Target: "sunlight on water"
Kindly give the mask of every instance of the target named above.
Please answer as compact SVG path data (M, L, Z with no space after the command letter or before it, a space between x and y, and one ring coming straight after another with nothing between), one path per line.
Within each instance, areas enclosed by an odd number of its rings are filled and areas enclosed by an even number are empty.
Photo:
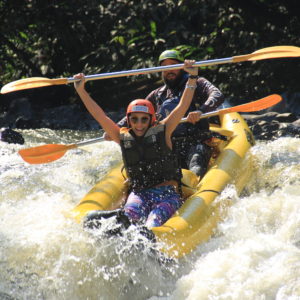
M81 224L68 217L68 213L90 189L110 168L121 160L119 147L111 142L103 142L67 152L62 158L52 163L40 165L29 165L22 160L17 152L22 146L0 143L0 178L1 182L0 203L0 299L208 299L300 299L300 139L281 138L273 142L260 142L251 150L256 162L254 176L248 184L246 193L239 197L230 185L217 201L230 197L232 202L224 220L220 223L213 238L205 244L199 246L194 253L180 260L162 264L150 248L147 241L131 227L124 237L105 239L101 230L97 234L84 231ZM68 131L54 131L43 129L35 131L23 131L27 148L47 143L71 143L101 136L101 132L87 133Z
M207 243L199 247L194 257L196 264L192 268L189 273L178 280L175 291L170 299L300 299L300 163L300 139L290 139L282 138L272 143L260 143L251 150L257 160L257 169L248 187L253 192L248 196L238 199L229 210L225 221L219 224L216 236Z
M1 246L0 259L1 266L0 283L0 298L15 299L98 299L100 294L103 299L133 299L137 293L144 299L154 294L163 294L174 285L173 278L177 267L176 263L169 267L160 265L155 255L149 251L145 237L143 243L144 247L136 249L136 238L140 235L136 232L128 232L128 236L108 240L103 238L100 231L99 236L95 238L83 230L81 225L68 217L68 213L98 180L105 175L107 171L121 159L119 147L114 142L103 142L80 149L71 150L60 159L51 163L40 165L30 165L23 162L17 152L22 146L1 144L1 162L0 235ZM62 141L53 131L45 130L45 132L26 132L26 148L46 143L74 143L66 135ZM80 140L87 140L93 136L82 136ZM163 278L169 277L167 284L163 284Z

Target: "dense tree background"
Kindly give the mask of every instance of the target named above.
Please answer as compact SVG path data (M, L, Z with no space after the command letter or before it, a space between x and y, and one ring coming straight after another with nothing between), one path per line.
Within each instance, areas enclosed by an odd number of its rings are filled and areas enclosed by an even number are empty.
M289 45L300 46L300 23L298 5L298 0L249 0L245 1L231 0L168 0L164 1L154 0L91 0L87 1L79 0L0 0L0 22L1 26L0 39L0 85L23 78L38 76L51 78L70 77L81 70L86 74L94 74L156 66L159 54L166 49L176 47L182 51L185 56L199 60L221 58L250 53L261 48L279 45ZM284 58L253 62L247 62L203 68L200 73L220 88L228 99L237 103L256 99L272 93L294 92L299 90L299 59ZM144 96L160 83L160 74L152 74L93 81L88 83L88 87L94 98L99 99L104 106L110 109L116 109L127 104L132 98ZM53 88L43 88L21 92L1 95L2 100L25 95L45 104L56 105L75 101L74 88L70 85Z

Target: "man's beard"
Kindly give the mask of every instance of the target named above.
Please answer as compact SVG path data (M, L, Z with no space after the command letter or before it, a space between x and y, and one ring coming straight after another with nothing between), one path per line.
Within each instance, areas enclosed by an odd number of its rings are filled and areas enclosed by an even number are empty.
M179 85L183 78L183 76L185 72L182 70L180 70L180 72L174 79L170 79L172 80L163 77L163 80L165 84L166 84L168 88L173 89L179 86Z

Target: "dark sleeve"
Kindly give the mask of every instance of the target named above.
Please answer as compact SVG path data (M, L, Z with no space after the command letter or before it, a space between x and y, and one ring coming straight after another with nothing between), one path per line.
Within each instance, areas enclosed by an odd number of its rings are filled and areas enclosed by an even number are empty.
M145 99L149 100L153 105L155 110L156 112L158 107L156 106L158 105L157 100L158 102L157 97L157 93L158 89L154 90L147 95Z
M219 89L206 79L202 77L197 80L197 97L200 98L200 110L205 113L213 111L217 109L224 101L224 96Z

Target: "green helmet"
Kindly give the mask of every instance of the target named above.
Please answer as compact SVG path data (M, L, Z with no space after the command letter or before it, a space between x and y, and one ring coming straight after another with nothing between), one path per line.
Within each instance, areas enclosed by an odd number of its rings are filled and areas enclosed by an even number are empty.
M159 59L159 64L161 64L163 60L168 59L172 59L176 60L180 62L184 62L184 58L182 56L179 51L175 50L166 50L160 54Z

